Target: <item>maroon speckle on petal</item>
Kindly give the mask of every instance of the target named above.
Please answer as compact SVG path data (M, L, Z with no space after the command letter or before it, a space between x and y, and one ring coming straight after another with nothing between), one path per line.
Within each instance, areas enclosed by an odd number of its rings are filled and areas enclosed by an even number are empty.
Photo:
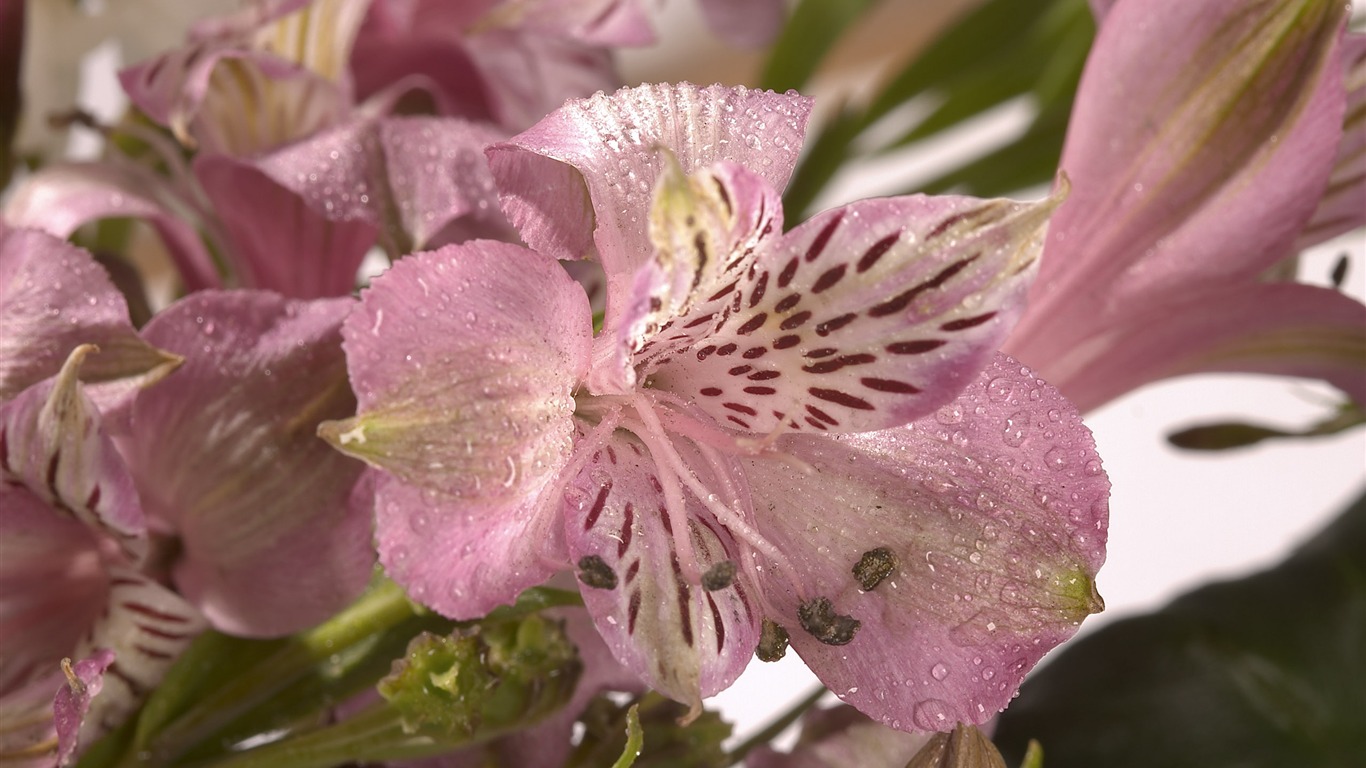
M819 348L817 349L806 352L803 356L809 359L818 359L831 356L837 353L839 349L833 348Z
M965 318L948 322L941 325L940 328L946 331L955 331L962 330L983 324L991 320L997 314L994 311L973 317Z
M766 270L760 276L750 295L749 302L749 307L753 308L760 302L765 294L769 278L769 274Z
M837 371L847 366L866 364L877 361L876 356L868 353L856 353L858 354L845 355L835 358L803 366L802 370L809 373L818 374L825 374Z
M799 263L798 257L793 257L783 269L780 273L777 282L778 288L785 288L792 280L795 276Z
M786 349L798 345L801 341L801 337L797 335L785 335L775 340L772 345L774 349Z
M827 270L819 276L815 283L811 286L811 291L816 294L820 294L837 284L843 277L847 270L847 264L840 264Z
M719 396L723 393L722 389L715 387L706 387L699 390L701 395L709 397L714 397Z
M774 307L775 311L780 312L786 312L793 308L800 302L802 295L798 293L793 293L780 300Z
M747 335L762 327L767 320L767 314L761 312L751 318L739 327L736 331L739 335Z
M847 313L845 314L821 323L816 326L815 330L818 335L823 337L847 325L858 316L854 313Z
M719 655L723 650L725 639L725 624L719 608L711 595L707 593L706 598L711 611L716 632L716 651Z
M623 557L629 548L633 536L634 528L633 524L634 520L634 512L633 505L628 502L624 507L623 513L624 517L619 531L618 558Z
M872 317L880 317L897 313L906 309L916 296L925 291L937 288L941 286L971 263L977 259L980 254L975 254L956 262L943 269L934 277L929 280L911 288L896 296L869 309L868 314Z
M938 348L943 346L948 342L941 340L917 340L913 341L906 341L896 342L886 345L885 350L890 353L901 355L921 354Z
M781 330L794 330L807 322L812 316L811 311L803 311L792 315L784 319L779 326Z
M765 355L769 348L765 346L757 346L747 349L741 356L746 359L756 359Z
M821 255L833 235L835 230L841 222L845 212L842 210L833 215L831 219L818 234L809 247L805 256L805 261L812 262Z
M774 370L760 370L748 376L747 379L754 381L764 381L778 378L782 375L780 371Z
M588 514L585 518L584 527L585 531L591 530L596 524L605 506L609 494L612 487L610 479L602 485Z
M749 386L742 389L746 394L760 395L770 395L775 394L777 390L775 388L766 386Z
M830 425L839 425L838 421L827 413L813 405L808 404L804 407L815 418Z
M628 613L627 630L628 634L633 634L637 620L642 599L641 590L637 589L631 593L628 605Z
M895 380L870 377L860 378L860 383L864 386L877 391L901 394L915 394L921 392L920 388L906 382Z
M901 233L897 232L883 238L876 243L860 258L856 268L858 273L865 272L877 263L898 240Z
M807 389L809 393L817 398L858 410L875 410L874 406L866 400L842 391L815 387Z
M726 402L722 404L724 408L740 413L751 416L757 416L757 411L753 408L743 404L731 402Z

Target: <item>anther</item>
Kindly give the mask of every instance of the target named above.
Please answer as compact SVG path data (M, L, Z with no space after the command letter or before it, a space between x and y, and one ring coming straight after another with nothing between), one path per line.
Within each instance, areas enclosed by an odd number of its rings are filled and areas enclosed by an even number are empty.
M899 565L899 561L896 555L889 548L879 547L863 553L857 564L853 567L852 572L864 592L871 591L896 570Z
M599 555L586 555L577 562L580 569L578 577L581 582L587 586L600 589L613 589L617 586L618 580L617 576L613 570Z
M835 613L831 601L824 597L818 597L798 606L798 619L804 629L823 644L839 646L850 643L862 623L850 616Z
M785 656L789 643L789 635L785 628L765 617L761 623L761 632L758 644L755 652L758 659L765 662L776 662Z
M726 560L714 564L701 576L701 584L703 589L709 592L714 592L725 588L731 585L737 570L736 564L730 560Z

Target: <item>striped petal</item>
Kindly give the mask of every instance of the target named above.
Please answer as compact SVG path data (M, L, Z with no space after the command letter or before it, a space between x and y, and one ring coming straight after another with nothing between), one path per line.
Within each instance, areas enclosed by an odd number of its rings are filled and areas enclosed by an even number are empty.
M1343 39L1344 82L1347 92L1347 103L1341 140L1331 176L1322 198L1295 245L1297 251L1311 246L1366 224L1366 34L1349 32Z
M950 730L957 722L982 723L1008 704L1025 673L1051 648L1072 635L1085 616L1102 608L1093 580L1104 558L1109 487L1090 436L1076 412L1054 389L1002 354L957 399L932 415L899 429L836 437L786 436L776 446L798 461L763 455L741 461L756 498L756 520L761 532L791 561L785 566L759 557L765 573L788 573L790 580L769 577L762 584L766 599L777 608L795 649L833 692L875 719L901 730Z
M983 367L1023 309L1023 293L1034 273L1048 216L1061 200L1062 194L1034 204L955 197L912 197L864 201L819 215L745 261L712 303L677 319L674 325L685 329L703 320L710 333L686 349L656 357L646 374L653 387L687 397L718 421L761 433L775 430L844 432L879 429L906 423L948 402Z
M569 102L523 133L488 150L494 176L499 185L505 212L530 246L555 258L576 259L589 255L594 247L609 277L609 312L620 313L629 296L634 275L654 254L647 227L655 182L669 161L657 150L667 148L687 174L724 159L753 169L775 189L782 189L795 165L812 101L803 97L713 86L706 88L681 84L643 86Z
M321 621L356 598L370 578L374 560L371 539L372 496L368 484L360 482L364 465L336 453L315 436L320 420L352 414L356 400L347 384L339 326L356 301L345 298L302 303L261 291L205 292L191 295L156 316L143 331L147 340L182 353L186 362L174 377L140 394L132 406L130 435L120 441L146 510L178 536L180 549L170 568L177 587L221 630L241 635L272 636L298 631Z
M640 441L621 430L593 454L576 477L570 480L565 492L565 537L571 561L578 566L584 602L616 658L658 691L699 711L702 699L727 688L745 668L758 640L759 619L751 602L754 584L734 570L739 558L738 546L727 530L710 520L694 497L686 495L686 510L674 509L674 521L684 521L686 532L675 528L655 461Z
M1208 293L1186 303L1160 305L1074 349L1051 365L1058 385L1080 409L1093 408L1143 384L1169 377L1200 372L1247 372L1318 378L1339 388L1358 403L1366 404L1366 306L1336 291L1311 285L1256 283Z

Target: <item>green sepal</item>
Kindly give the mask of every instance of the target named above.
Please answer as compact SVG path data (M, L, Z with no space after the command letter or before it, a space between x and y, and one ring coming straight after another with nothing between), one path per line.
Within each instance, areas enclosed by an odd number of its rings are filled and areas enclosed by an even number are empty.
M688 707L651 692L624 704L618 704L604 696L593 699L581 717L586 732L567 763L567 768L596 768L622 759L629 753L630 713L636 711L645 742L633 764L634 768L722 768L736 761L722 749L722 744L731 734L733 728L714 711L706 710L694 721L685 726L678 723L688 712Z

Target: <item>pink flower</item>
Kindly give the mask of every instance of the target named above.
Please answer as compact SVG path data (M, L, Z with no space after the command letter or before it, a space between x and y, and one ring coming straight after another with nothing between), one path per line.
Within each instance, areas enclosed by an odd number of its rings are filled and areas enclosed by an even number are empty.
M951 197L872 200L829 211L785 234L778 194L794 164L810 102L794 96L682 85L642 87L571 103L490 154L509 216L535 251L503 243L475 242L406 258L374 283L342 328L359 414L319 430L335 446L384 470L377 487L377 537L383 564L416 599L452 617L476 617L570 565L577 568L586 606L615 656L657 690L692 706L729 685L756 652L774 658L791 643L834 692L895 728L949 729L958 721L981 722L1006 705L1027 669L1101 605L1092 580L1103 559L1108 484L1075 409L1028 369L993 351L1017 317L1054 199L1031 205ZM595 338L585 291L553 260L596 253L608 281L605 325Z
M1345 5L1328 0L1256 3L1119 0L1104 19L1080 86L1062 162L1074 190L1053 219L1038 281L1031 288L1030 309L1004 349L1033 366L1085 410L1150 381L1194 371L1245 371L1321 378L1366 403L1366 306L1331 289L1262 280L1262 275L1307 245L1366 224L1366 35L1343 35Z

